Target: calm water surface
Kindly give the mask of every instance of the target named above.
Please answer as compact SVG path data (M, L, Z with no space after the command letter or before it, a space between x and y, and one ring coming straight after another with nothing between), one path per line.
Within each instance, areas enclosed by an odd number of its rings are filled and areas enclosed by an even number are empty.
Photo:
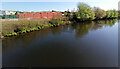
M22 66L27 67L31 66L48 67L117 67L118 65L118 24L119 20L102 20L100 21L86 22L78 23L67 25L61 26L54 28L43 29L38 31L33 31L35 32L28 33L13 37L7 38L2 40L3 46L3 67L11 67Z

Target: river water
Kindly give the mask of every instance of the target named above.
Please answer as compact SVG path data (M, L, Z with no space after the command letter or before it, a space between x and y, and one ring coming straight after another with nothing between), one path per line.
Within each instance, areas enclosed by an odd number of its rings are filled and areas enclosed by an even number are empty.
M119 20L99 20L101 21L83 22L77 23L61 26L52 28L48 28L37 31L32 32L23 34L16 36L3 39L2 40L2 59L3 59L2 63L3 67L47 67L117 67L118 65L118 28Z

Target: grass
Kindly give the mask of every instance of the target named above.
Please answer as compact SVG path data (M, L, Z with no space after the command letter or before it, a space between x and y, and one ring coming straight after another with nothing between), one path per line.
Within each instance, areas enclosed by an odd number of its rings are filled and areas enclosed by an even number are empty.
M32 32L33 31L48 27L53 27L54 25L54 27L64 24L69 23L66 21L65 23L64 19L33 19L29 20L25 19L20 19L17 21L3 21L2 24L2 31L0 31L0 33L3 35L0 37L6 37L15 36L19 34Z
M31 19L33 20L21 19L23 20L13 21L3 21L2 24L2 36L11 36L19 34L28 32L40 29L46 27L48 27L49 22L49 18L47 21L47 19L41 20L37 20L33 19L35 20Z

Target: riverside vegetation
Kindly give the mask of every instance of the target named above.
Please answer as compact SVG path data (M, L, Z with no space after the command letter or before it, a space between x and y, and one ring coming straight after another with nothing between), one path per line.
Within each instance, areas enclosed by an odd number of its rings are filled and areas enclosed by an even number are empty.
M74 22L79 21L83 21L94 20L107 19L111 19L118 18L118 14L119 15L120 15L120 14L117 13L119 12L115 10L110 10L106 11L98 7L91 8L90 6L84 3L80 3L79 2L77 11L73 11L70 13L68 12L67 16L70 17L71 22L72 21L76 21Z
M17 21L3 21L2 24L2 29L1 33L2 31L2 37L1 35L2 39L4 37L15 36L19 34L26 33L27 33L41 29L49 27L54 27L65 24L70 23L68 20L67 22L65 17L61 18L57 19L59 18L48 19L33 19L29 20L25 19L20 19Z
M5 37L14 36L19 34L26 33L41 29L49 27L55 27L57 26L66 24L71 23L78 23L80 21L96 20L107 19L113 19L118 18L119 14L118 15L118 11L114 10L110 10L106 11L100 8L96 7L92 8L88 5L84 3L80 3L78 4L78 8L75 12L75 10L71 12L67 11L64 12L64 16L61 18L44 19L33 19L29 20L25 19L20 19L17 21L6 21L2 22L2 31L0 31L1 35L2 33L1 38Z

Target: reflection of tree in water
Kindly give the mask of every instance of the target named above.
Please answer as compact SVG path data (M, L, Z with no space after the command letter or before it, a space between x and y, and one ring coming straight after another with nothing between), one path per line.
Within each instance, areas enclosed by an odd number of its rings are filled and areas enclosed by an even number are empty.
M57 35L55 34L60 34L62 30L62 26L58 26L60 27L50 28L52 33L52 34Z
M76 37L81 37L85 35L86 34L88 34L89 30L95 30L100 29L104 26L107 27L108 26L112 27L116 22L116 19L112 19L114 20L102 20L96 21L84 22L80 23L72 24L70 29L75 29Z
M5 39L4 38L2 42L3 46L3 52L6 51L6 52L10 50L13 50L19 46L21 47L25 47L28 46L36 41L37 39L42 38L50 34L57 35L55 34L60 34L62 32L70 32L68 33L73 32L71 33L75 32L77 38L81 37L87 34L88 34L89 30L96 30L102 28L103 26L107 27L107 26L111 27L115 24L116 20L116 19L112 20L106 20L92 21L88 22L76 23L74 24L73 22L73 24L61 26L53 28L48 28L37 31L32 32L19 35L19 36L12 37Z
M111 20L105 20L105 26L110 26L111 27L116 23L117 19L113 19Z
M91 22L86 23L88 22L78 23L71 25L71 29L75 29L76 37L81 37L86 34L87 34L89 30L93 27L94 23L93 21L89 21Z
M103 27L104 23L104 21L94 21L94 24L91 30L95 30L100 29Z

